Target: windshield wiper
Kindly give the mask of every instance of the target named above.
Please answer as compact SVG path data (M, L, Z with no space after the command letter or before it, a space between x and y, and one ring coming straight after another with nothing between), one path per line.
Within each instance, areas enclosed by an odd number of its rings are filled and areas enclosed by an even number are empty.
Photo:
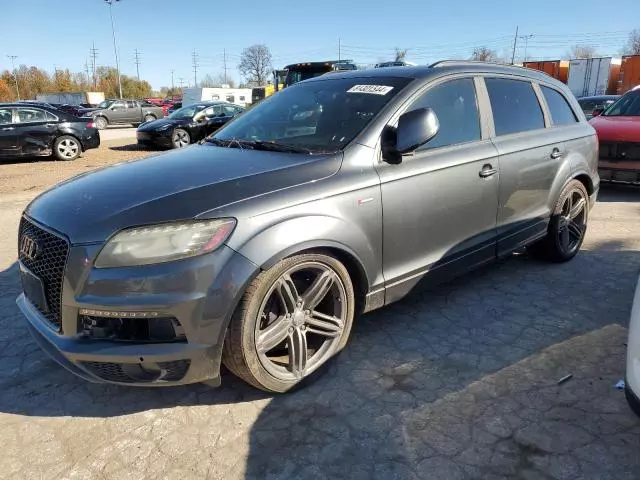
M297 153L303 153L307 154L316 153L313 149L295 145L287 144L271 141L254 140L233 138L231 139L219 139L211 136L207 141L216 145L231 148L247 148L260 150Z
M219 139L214 137L210 137L206 139L207 142L212 143L219 146L230 148L238 148L242 149L246 147L252 149L254 148L253 141L249 140L239 139L235 138L229 139Z

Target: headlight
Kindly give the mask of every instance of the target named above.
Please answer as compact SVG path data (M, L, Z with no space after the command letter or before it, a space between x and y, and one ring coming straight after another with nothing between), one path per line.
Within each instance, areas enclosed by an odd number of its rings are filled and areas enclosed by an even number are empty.
M161 263L196 256L210 252L218 248L231 234L236 224L236 220L232 218L210 220L179 222L132 228L121 231L111 238L100 252L95 262L95 266L99 268L129 266L137 266Z

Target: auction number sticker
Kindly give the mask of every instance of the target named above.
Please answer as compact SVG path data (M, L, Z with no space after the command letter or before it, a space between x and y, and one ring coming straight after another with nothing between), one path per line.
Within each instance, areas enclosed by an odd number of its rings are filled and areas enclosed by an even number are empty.
M363 93L379 95L385 95L395 88L391 86L377 85L355 85L348 90L347 89L347 93Z

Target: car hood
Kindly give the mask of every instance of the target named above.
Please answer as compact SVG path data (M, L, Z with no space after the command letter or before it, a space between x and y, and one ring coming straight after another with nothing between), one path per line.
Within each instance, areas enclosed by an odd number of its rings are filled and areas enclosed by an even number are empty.
M96 108L80 108L77 110L79 115L86 115L90 113L95 112L102 109Z
M598 135L600 141L640 142L640 116L597 116L588 121L594 127Z
M320 155L307 155L220 147L203 144L116 165L69 179L37 197L25 210L26 215L66 235L73 244L101 242L120 229L127 227L193 218L226 205L263 194L330 176L340 168L342 154Z
M155 131L167 125L177 126L178 125L190 123L192 119L172 119L164 118L144 123L139 126L137 130L143 132Z

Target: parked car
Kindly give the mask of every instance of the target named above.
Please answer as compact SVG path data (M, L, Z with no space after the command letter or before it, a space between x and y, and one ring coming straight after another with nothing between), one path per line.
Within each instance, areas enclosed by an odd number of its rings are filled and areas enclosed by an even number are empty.
M588 120L593 117L593 111L596 110L602 111L615 102L621 95L601 95L599 96L592 96L577 98L578 102Z
M40 345L71 371L89 380L131 385L172 385L206 381L219 383L221 362L251 385L272 392L285 392L320 369L347 345L355 315L402 299L419 281L437 282L527 247L531 253L560 263L574 258L583 242L590 210L598 194L597 138L567 87L543 73L523 68L477 63L444 62L433 66L347 72L301 82L257 104L200 144L79 176L39 196L26 209L19 229L19 252L24 292L17 301ZM321 112L311 130L305 111Z
M597 132L599 140L599 172L602 179L606 181L633 184L640 184L640 90L632 90L621 97L604 111L598 109L593 112L594 116L589 122Z
M627 400L630 406L635 413L640 417L640 278L636 287L635 294L632 306L628 337L625 385L625 392Z
M92 120L87 118L81 119L49 106L41 104L9 103L0 104L0 157L9 158L28 156L53 156L59 160L74 160L86 150L96 148L100 145L99 133Z
M389 61L387 62L382 62L375 65L374 68L399 67L400 66L416 66L416 64L411 62L401 61Z
M201 140L218 129L228 121L243 111L242 107L223 102L203 102L178 109L167 118L144 123L137 128L137 140L139 144L168 148L180 148Z
M93 118L98 129L105 129L108 125L125 124L133 124L134 126L164 117L163 111L161 107L157 107L145 102L136 100L106 100L97 106L97 108L89 109L85 109L81 111L82 115L89 116Z

